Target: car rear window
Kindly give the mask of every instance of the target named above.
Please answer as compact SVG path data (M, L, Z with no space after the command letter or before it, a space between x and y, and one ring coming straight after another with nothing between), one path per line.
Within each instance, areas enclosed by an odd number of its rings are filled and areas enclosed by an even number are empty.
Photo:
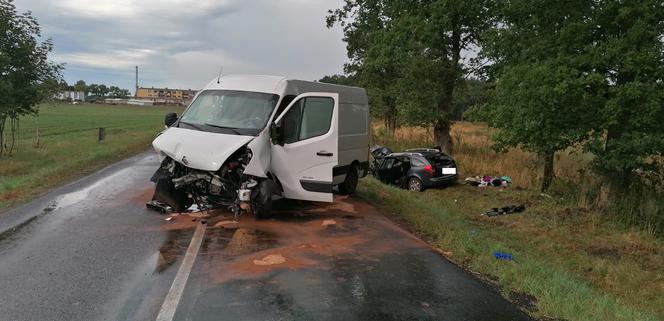
M427 165L423 160L418 157L413 157L411 161L412 166L423 167Z
M451 166L454 162L448 158L443 154L433 154L431 155L427 155L426 158L430 163L435 165L437 167L442 167Z

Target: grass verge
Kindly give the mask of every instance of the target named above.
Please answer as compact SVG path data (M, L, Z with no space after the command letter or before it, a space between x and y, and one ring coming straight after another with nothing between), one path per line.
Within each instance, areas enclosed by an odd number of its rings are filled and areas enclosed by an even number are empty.
M363 179L358 189L358 195L392 215L443 252L447 252L450 260L467 269L478 272L501 290L507 298L521 291L536 297L535 308L530 314L542 318L561 318L567 320L659 320L664 318L664 257L664 246L660 240L648 233L619 226L604 220L602 216L582 209L564 207L562 201L523 189L505 189L481 188L461 185L415 193L382 184L373 178ZM478 215L493 207L501 207L511 204L527 204L527 210L523 213L491 218ZM514 261L499 261L492 256L493 251L509 252L514 255Z
M148 149L152 140L163 127L163 115L168 112L182 112L182 107L163 107L95 105L43 104L40 109L40 117L26 117L22 119L15 151L12 156L0 157L0 212L45 192L63 183L90 173L100 168ZM106 140L102 143L97 142L97 132L99 127L106 127ZM35 144L39 131L39 147Z

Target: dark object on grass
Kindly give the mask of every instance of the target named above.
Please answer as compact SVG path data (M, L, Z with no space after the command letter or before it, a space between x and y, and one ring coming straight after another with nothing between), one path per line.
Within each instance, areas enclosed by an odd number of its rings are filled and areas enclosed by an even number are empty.
M498 208L492 208L491 210L484 213L482 215L490 217L492 217L511 214L518 213L525 211L526 207L525 205L511 205L506 207Z
M501 252L495 251L494 250L493 255L496 259L505 261L509 261L513 260L513 257L511 253Z
M414 191L421 191L427 188L456 182L458 177L457 172L457 166L455 160L451 157L435 149L412 149L405 152L396 153L392 153L384 157L383 159L376 167L374 175L382 182L388 184L393 184Z

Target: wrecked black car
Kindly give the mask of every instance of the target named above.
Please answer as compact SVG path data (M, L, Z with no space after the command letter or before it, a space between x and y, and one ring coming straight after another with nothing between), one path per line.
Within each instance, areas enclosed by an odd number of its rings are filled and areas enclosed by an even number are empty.
M370 148L370 152L369 173L372 175L376 176L378 167L379 167L381 162L383 161L384 157L392 153L392 150L386 147L378 145Z
M376 164L375 176L382 182L388 184L393 184L414 191L422 191L426 188L440 186L456 182L458 176L456 163L454 159L437 149L412 149L404 152L392 153L385 156Z

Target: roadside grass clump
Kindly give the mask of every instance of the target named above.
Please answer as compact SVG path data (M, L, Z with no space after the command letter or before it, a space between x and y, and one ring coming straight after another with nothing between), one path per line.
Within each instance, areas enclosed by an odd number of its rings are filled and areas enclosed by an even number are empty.
M159 131L163 130L163 119L165 112L182 112L181 107L156 107L88 104L75 105L51 103L40 106L40 115L36 117L25 117L21 119L17 145L13 155L0 158L0 210L5 209L42 193L69 180L85 175L105 166L148 149L150 143ZM98 127L106 127L106 138L104 142L97 142ZM39 145L37 146L37 132L39 132Z
M563 207L558 200L528 190L481 188L460 185L442 189L431 189L421 193L414 193L383 184L372 178L363 179L358 191L359 196L378 206L438 248L452 254L447 258L463 267L481 273L485 279L497 286L506 297L513 291L525 292L537 298L535 316L561 318L568 320L658 320L664 317L664 298L661 294L664 287L664 244L650 234L637 230L623 228L603 219L599 214L582 209ZM520 203L527 204L527 212L493 218L479 215L490 208ZM498 261L492 255L493 250L514 254L514 261Z

